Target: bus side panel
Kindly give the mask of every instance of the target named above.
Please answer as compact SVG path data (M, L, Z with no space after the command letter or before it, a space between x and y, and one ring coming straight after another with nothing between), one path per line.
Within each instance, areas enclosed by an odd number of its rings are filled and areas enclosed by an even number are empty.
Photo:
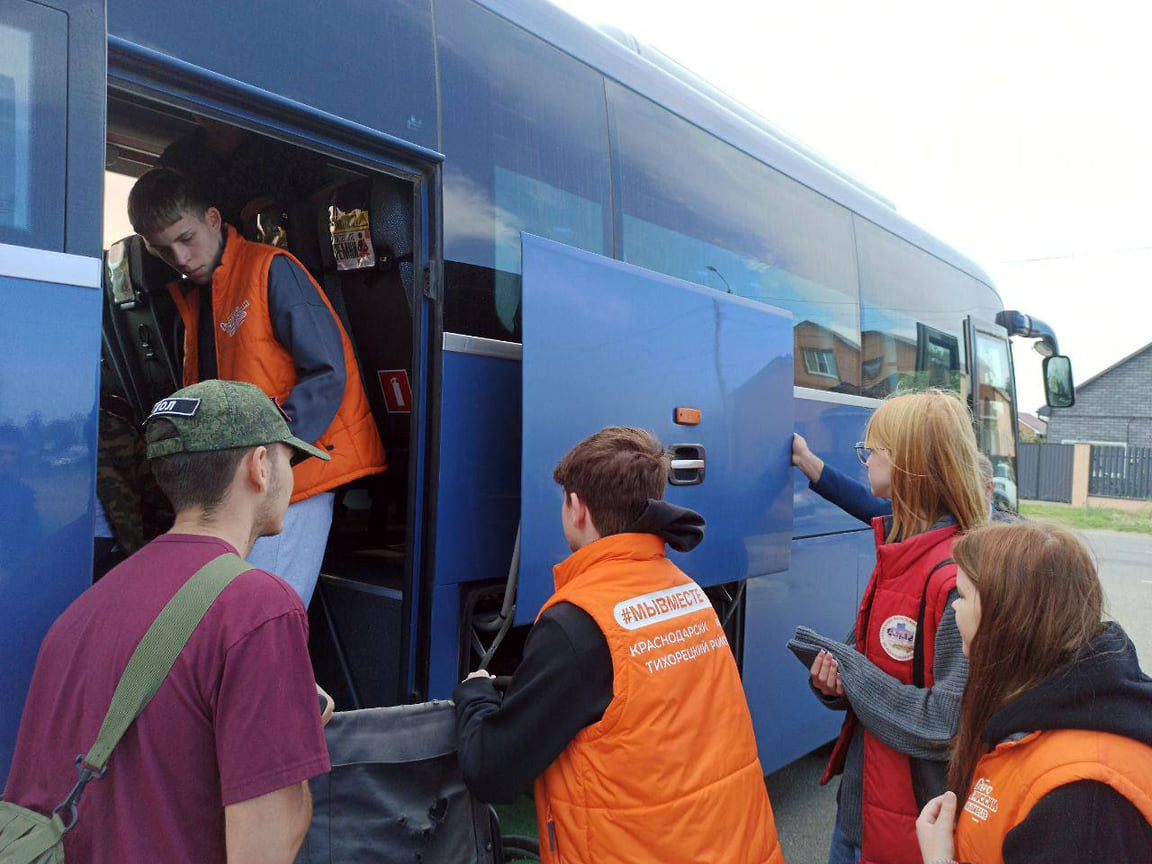
M835 737L844 714L821 707L810 690L802 667L784 646L798 624L808 626L832 638L843 638L852 627L861 593L867 582L874 562L873 534L865 525L811 491L807 477L794 470L793 483L794 536L790 569L784 575L752 579L747 584L742 678L752 711L764 771L768 774ZM839 397L807 398L798 389L794 403L795 428L819 456L847 476L866 483L866 473L855 457L854 444L864 438L864 431L872 410L870 406L834 400Z
M429 654L428 687L428 699L451 699L455 686L462 677L458 666L459 648L461 641L461 584L450 583L435 586L432 591L431 620L431 642Z
M832 638L845 638L853 623L858 592L871 569L873 543L867 530L793 541L790 569L782 574L748 580L746 595L743 680L753 719L761 763L767 775L835 737L845 714L822 706L808 685L809 675L784 644L800 623Z
M96 464L98 368L101 298L98 290L0 276L0 344L8 347L9 360L0 365L0 582L5 600L0 606L0 631L3 635L4 661L0 666L0 786L7 774L25 698L41 640L51 623L91 582L94 482Z
M187 7L184 14L173 14L172 5L151 0L108 0L108 34L162 53L430 149L437 148L434 43L429 0L390 0L386 3L366 3L355 0L330 0L324 3L278 5L203 0Z
M842 404L804 397L798 393L794 403L796 432L805 437L812 451L846 476L867 484L867 474L854 453L854 443L863 440L872 408L853 404ZM810 490L808 479L797 469L793 475L794 491L794 538L808 537L862 529L864 524Z
M507 578L520 514L521 398L521 366L520 361L445 350L443 354L440 462L429 684L431 697L448 698L457 679L459 635L459 583Z

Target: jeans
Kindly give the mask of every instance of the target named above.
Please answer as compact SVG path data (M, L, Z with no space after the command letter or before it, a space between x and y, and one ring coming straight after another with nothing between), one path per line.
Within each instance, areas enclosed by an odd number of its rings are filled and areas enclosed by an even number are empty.
M335 496L333 492L324 492L305 499L289 506L284 517L283 529L279 535L258 538L246 560L255 567L278 576L296 590L307 608L314 591L322 563L332 519Z
M828 864L858 864L862 849L851 844L837 823L834 828L829 851Z

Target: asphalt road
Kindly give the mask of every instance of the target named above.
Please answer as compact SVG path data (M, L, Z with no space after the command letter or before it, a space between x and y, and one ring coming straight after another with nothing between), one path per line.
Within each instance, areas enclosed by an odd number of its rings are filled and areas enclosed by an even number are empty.
M766 778L786 859L789 864L826 864L828 843L835 817L835 781L822 788L817 785L827 759L828 747L795 762ZM1107 598L1109 615L1120 623L1134 641L1145 670L1152 669L1152 536L1106 531L1084 532L1096 555Z

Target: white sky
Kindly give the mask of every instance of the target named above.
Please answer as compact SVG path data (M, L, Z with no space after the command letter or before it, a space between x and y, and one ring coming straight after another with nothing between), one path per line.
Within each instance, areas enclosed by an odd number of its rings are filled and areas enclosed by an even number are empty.
M1095 3L972 0L962 4L878 0L868 3L761 0L553 0L582 19L612 23L655 46L840 165L894 202L899 211L982 265L994 279L1006 305L1043 319L1053 326L1080 382L1152 340L1152 113L1147 92L1152 76L1152 5L1106 0ZM1015 351L1021 410L1035 411L1043 402L1039 357L1026 342Z

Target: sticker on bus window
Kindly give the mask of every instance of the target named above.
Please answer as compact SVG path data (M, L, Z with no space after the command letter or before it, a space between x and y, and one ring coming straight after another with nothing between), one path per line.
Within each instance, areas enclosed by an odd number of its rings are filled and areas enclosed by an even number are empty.
M331 239L337 270L342 271L369 269L376 265L377 259L372 245L368 212L359 208L344 211L332 205L329 209Z

